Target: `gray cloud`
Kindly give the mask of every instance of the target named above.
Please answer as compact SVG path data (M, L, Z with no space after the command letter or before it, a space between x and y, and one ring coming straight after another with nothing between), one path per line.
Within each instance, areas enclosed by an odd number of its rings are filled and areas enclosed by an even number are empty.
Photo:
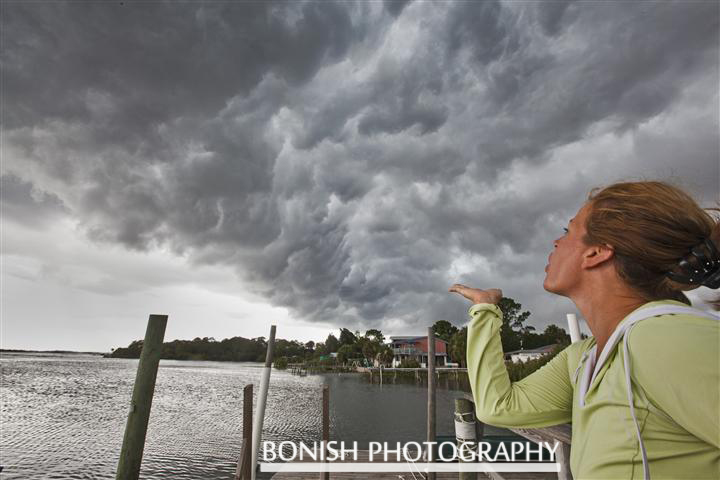
M631 175L680 176L705 195L711 194L717 173L718 10L709 2L647 4L594 2L329 3L325 2L93 4L67 3L10 3L3 18L3 145L9 204L28 204L29 182L72 215L92 239L151 252L162 245L199 263L233 265L249 288L307 320L369 326L418 327L439 318L464 319L464 304L446 293L447 285L459 280L503 287L547 324L570 306L542 292L542 267L559 229L582 203L589 188ZM691 169L667 171L677 157L686 157ZM677 129L667 136L662 122ZM699 117L708 128L691 125Z
M41 229L48 223L57 218L69 214L69 211L56 195L34 188L32 183L11 174L0 176L0 203L3 221L11 220L30 227Z

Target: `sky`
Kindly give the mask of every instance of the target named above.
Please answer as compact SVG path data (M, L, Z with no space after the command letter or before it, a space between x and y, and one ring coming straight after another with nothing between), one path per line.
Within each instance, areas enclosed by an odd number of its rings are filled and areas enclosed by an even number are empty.
M543 291L544 266L553 243L593 188L624 180L666 180L684 188L707 208L720 199L719 76L719 5L716 1L566 2L282 1L278 2L2 1L0 13L2 77L0 119L1 272L0 343L1 348L106 351L143 337L149 313L169 314L166 340L266 336L272 323L277 325L279 338L320 341L340 327L360 331L378 327L387 335L420 334L437 319L466 324L468 301L446 291L453 283L500 288L532 313L528 323L540 330L552 323L565 327L565 314L578 312L569 300ZM699 290L690 297L701 307L708 293Z

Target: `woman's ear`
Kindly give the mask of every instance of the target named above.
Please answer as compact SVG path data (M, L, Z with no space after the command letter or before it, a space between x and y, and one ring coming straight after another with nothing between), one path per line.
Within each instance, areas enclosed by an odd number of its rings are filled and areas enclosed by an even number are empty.
M612 246L608 245L594 245L587 248L583 255L582 268L594 268L600 266L606 262L611 261L614 256L614 250Z

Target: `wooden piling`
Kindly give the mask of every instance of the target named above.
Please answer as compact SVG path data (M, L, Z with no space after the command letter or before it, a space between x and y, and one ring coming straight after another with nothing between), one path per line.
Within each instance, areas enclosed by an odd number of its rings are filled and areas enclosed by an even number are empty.
M570 470L570 451L571 445L566 443L562 442L558 445L555 457L556 463L560 464L561 468L560 472L558 472L558 480L573 480L572 474Z
M466 398L455 398L455 433L459 455L458 461L462 463L469 463L472 461L462 459L470 456L469 452L474 452L477 447L477 443L482 439L483 431L482 423L476 421L475 416L475 407L473 402ZM459 472L459 480L474 480L480 476L475 472Z
M251 472L252 432L253 414L252 416L253 404L253 385L249 384L244 387L243 392L243 436L241 454L238 462L235 476L235 480L251 480Z
M267 344L266 359L262 374L258 398L256 415L254 419L253 429L251 461L251 480L255 480L257 473L257 457L262 436L262 431L270 376L273 357L276 330L276 326L272 324L269 338Z
M427 430L427 442L436 442L436 396L435 367L435 337L432 327L428 327L428 350L427 371L428 375ZM427 453L427 462L433 462L435 459L435 454L436 448L433 447L434 443L429 443ZM428 472L428 480L435 480L436 476L435 472Z
M116 475L116 480L138 480L140 470L158 368L168 316L164 315L150 315L138 365L129 413Z
M323 456L324 462L327 462L328 451L327 447L329 440L330 419L329 412L329 385L323 385L322 394L322 443L324 452ZM320 480L329 480L329 472L320 472Z

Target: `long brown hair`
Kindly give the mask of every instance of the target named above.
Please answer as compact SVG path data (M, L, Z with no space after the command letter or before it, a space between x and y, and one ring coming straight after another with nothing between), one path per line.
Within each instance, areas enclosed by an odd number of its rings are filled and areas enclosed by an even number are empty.
M667 273L677 271L679 261L689 254L692 249L709 237L716 246L720 245L720 222L707 211L717 211L717 209L701 209L692 197L679 188L663 182L645 181L618 183L591 191L588 197L590 208L586 226L587 230L586 244L604 244L613 246L615 266L620 277L648 301L670 299L691 303L682 291L692 290L700 285L686 284L668 278Z

